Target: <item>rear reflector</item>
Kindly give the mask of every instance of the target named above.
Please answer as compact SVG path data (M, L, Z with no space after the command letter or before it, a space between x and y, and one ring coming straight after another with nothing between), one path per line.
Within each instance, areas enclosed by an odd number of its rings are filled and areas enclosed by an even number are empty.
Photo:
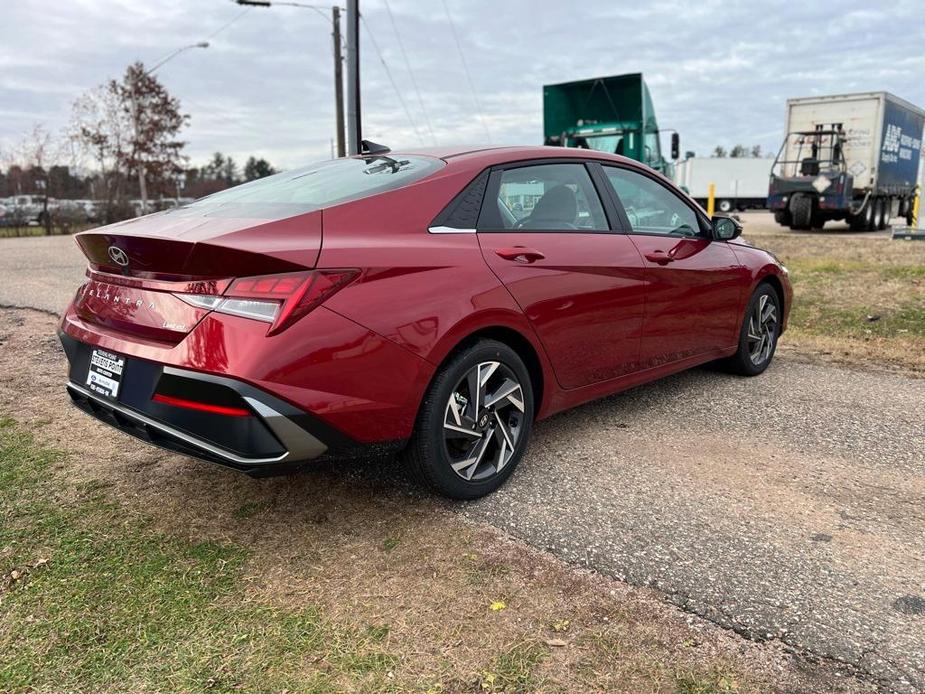
M240 278L235 280L221 297L192 294L175 294L183 301L195 306L270 323L269 336L278 333L311 311L336 292L358 276L359 271L354 269L337 269Z
M152 397L152 401L161 404L193 410L229 416L251 416L252 412L244 408L231 407L212 404L189 400L172 396L155 393Z

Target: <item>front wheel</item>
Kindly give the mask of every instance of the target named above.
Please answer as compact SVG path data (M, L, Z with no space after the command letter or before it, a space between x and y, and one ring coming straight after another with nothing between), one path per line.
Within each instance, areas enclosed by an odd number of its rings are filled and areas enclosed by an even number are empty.
M771 362L775 352L780 330L781 312L780 301L774 288L767 283L763 283L756 289L749 302L740 331L739 346L737 352L726 361L726 365L735 373L747 376L755 376L765 371Z
M422 402L415 430L405 456L408 465L425 484L442 495L456 499L474 499L494 491L510 477L523 455L532 429L534 407L532 386L526 366L514 350L502 343L492 340L479 340L459 352L439 369Z

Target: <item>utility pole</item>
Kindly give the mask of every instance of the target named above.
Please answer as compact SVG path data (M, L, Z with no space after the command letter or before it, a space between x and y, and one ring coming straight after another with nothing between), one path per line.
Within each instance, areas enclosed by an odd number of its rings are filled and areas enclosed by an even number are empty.
M143 76L149 76L166 63L185 51L196 48L208 48L210 44L206 41L184 46L177 49L146 71ZM147 201L146 168L143 160L139 158L137 169L142 214L147 214ZM140 109L137 90L139 80L134 80L132 84L131 98L135 133L137 139L140 129Z
M347 119L346 123L348 150L348 155L355 155L360 153L362 137L361 123L360 84L359 22L360 20L358 0L347 0L346 14L347 26L347 34L346 38L347 50L346 62L347 72Z
M344 125L343 75L343 60L341 46L340 11L340 7L334 5L332 9L332 15L335 81L335 125L337 145L337 158L346 156Z
M333 46L335 91L335 129L337 145L337 157L343 157L346 153L344 138L343 66L341 27L340 25L341 7L336 5L331 7L331 15ZM282 6L294 7L312 10L324 17L325 8L321 6L288 0L234 0L238 5L263 7ZM348 2L348 25L350 21L349 6Z

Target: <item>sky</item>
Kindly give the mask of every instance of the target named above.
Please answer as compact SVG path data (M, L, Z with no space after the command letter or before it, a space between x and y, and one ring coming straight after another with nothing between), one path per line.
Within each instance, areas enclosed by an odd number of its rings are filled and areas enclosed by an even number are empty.
M823 94L885 90L925 107L925 30L921 2L899 0L878 8L867 0L795 2L672 2L475 0L361 0L361 75L364 137L397 148L459 144L542 144L542 84L640 71L649 85L660 127L679 130L682 150L707 156L716 145L743 144L777 152L783 133L786 98ZM334 122L332 52L329 21L320 12L294 7L242 8L229 0L0 0L0 153L11 150L38 123L54 134L65 129L76 97L121 72L135 59L152 66L181 46L208 39L210 48L185 51L155 72L191 117L183 136L192 165L204 163L215 150L242 161L252 155L265 158L281 169L331 157ZM446 12L451 15L468 69L468 78Z

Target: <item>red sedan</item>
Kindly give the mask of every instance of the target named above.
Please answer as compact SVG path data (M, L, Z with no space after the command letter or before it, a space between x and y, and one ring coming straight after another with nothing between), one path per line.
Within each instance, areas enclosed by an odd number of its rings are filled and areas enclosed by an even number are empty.
M257 475L291 469L313 459L400 451L428 486L452 498L475 498L496 489L510 476L525 452L534 421L587 401L716 359L742 375L757 375L769 366L793 299L787 271L772 255L740 240L740 226L728 217L709 218L689 197L653 170L619 156L565 148L511 147L372 154L323 162L226 190L181 208L81 233L76 238L89 263L87 278L60 322L60 336L70 363L68 390L77 407L123 431L161 446Z

